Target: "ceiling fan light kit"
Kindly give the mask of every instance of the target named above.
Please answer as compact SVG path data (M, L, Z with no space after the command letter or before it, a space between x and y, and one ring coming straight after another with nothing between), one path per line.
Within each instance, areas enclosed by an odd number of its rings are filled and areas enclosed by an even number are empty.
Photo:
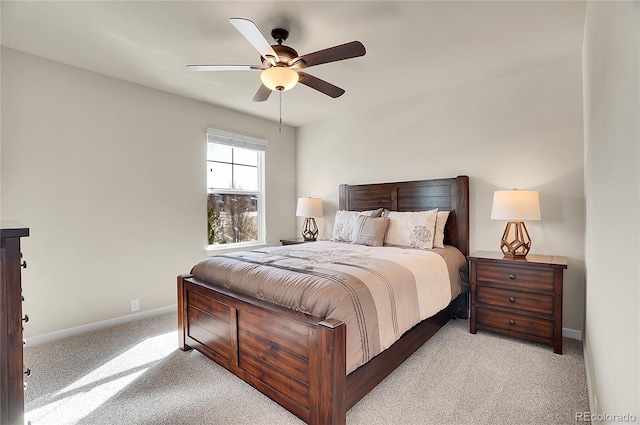
M286 91L291 89L299 82L299 76L297 72L285 66L276 66L263 70L260 77L263 84L271 90Z
M289 34L287 30L280 28L272 29L271 34L277 44L271 46L254 22L243 18L230 18L231 23L261 55L261 66L249 65L188 65L187 68L194 71L252 71L261 70L261 85L253 98L254 102L266 101L272 91L287 91L294 87L298 82L333 98L341 96L345 91L337 86L299 70L313 66L357 57L365 55L366 51L364 46L360 41L355 41L300 56L293 48L282 44L287 39Z

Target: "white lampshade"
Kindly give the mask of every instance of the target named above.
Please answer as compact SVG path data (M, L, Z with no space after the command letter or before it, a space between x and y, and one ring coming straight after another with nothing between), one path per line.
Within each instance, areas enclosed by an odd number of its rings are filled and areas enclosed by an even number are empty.
M299 76L297 72L285 66L276 66L269 68L262 71L261 76L262 83L271 90L279 90L286 91L294 87L297 83L299 79Z
M319 217L323 216L322 199L318 198L298 198L296 216L305 217Z
M491 215L491 219L500 220L516 221L533 220L541 220L540 206L539 201L539 196L537 191L504 190L494 192L493 202Z

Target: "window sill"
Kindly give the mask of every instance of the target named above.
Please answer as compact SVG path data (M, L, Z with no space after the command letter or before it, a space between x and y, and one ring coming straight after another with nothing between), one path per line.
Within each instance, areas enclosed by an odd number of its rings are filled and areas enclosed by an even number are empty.
M245 251L265 247L269 246L265 243L248 243L246 244L236 244L232 246L224 245L210 245L206 247L207 256L212 256L241 251Z

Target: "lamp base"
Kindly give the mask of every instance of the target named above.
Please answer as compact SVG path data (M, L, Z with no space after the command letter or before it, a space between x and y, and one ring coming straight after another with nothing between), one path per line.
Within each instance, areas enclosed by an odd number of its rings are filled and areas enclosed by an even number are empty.
M318 229L314 217L306 217L302 231L302 235L305 241L316 241L318 234Z
M507 223L500 245L500 248L504 255L504 258L518 259L524 259L529 252L531 247L531 241L524 222L520 221L513 221Z

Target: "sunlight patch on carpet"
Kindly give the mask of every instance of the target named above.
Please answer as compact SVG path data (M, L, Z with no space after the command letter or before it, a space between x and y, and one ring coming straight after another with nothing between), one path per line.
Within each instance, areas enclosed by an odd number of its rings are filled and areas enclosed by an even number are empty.
M133 347L82 377L65 388L50 396L50 401L44 405L25 413L25 417L33 423L40 424L74 424L81 420L142 375L152 366L176 350L177 331L174 331L146 339Z

